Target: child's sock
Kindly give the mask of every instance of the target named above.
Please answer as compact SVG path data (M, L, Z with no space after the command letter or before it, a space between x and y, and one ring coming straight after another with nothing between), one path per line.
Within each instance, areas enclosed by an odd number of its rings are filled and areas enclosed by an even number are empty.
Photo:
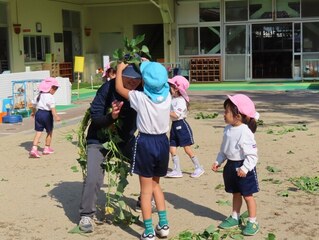
M252 223L256 223L256 217L250 217L249 216L248 221Z
M145 232L144 230L145 235L152 234L154 233L154 229L152 223L152 219L153 218L144 220Z
M239 218L240 214L234 211L232 214L232 218L236 219L237 221Z
M167 225L168 224L167 215L167 211L165 210L163 211L158 211L159 221L159 226L162 227L163 225Z
M38 148L38 146L34 145L31 147L33 148L31 149L36 151Z
M177 172L181 172L180 161L178 156L177 155L173 155L172 157L174 165L174 170L179 171Z
M198 159L196 156L192 156L194 157L191 157L191 159L195 167L196 168L200 168L201 167Z

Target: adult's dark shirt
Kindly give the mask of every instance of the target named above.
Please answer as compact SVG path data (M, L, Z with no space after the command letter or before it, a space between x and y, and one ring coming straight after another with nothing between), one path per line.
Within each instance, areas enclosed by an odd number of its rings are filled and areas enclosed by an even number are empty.
M116 124L118 134L122 141L119 145L122 151L126 151L127 143L131 144L134 139L134 134L136 130L136 112L130 105L129 101L125 99L118 94L115 89L115 79L112 79L102 84L102 85L97 91L96 95L93 100L90 107L91 121L87 134L87 144L103 144L109 140L107 134L101 134L103 128L107 128L115 122L110 113L110 109L114 100L123 101L124 103L122 107L118 118L119 124Z

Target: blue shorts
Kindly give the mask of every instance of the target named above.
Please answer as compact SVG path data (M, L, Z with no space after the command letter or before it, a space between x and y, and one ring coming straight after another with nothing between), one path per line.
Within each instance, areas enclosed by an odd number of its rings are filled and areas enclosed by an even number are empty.
M53 131L53 116L51 111L42 110L38 109L35 115L35 131L42 132L45 128L46 130L46 132L49 133Z
M183 119L181 120L173 121L172 124L170 132L170 146L177 147L182 147L189 146L194 144L193 135L192 131L189 125L185 119Z
M247 173L246 177L241 177L237 176L237 173L236 168L240 168L243 164L243 160L241 161L235 161L227 160L227 162L224 168L223 173L224 183L225 187L225 191L229 193L241 193L241 195L246 196L251 195L259 191L258 179L257 178L256 168L255 168Z
M169 159L169 144L168 139L166 134L154 135L139 133L135 140L135 144L133 156L132 168L131 172L139 175L145 177L162 177L167 174Z

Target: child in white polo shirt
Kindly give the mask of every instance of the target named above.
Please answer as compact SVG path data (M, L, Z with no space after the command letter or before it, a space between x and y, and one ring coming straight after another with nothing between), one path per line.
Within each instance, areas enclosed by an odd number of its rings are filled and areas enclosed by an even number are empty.
M144 92L124 89L122 72L128 65L121 62L117 67L116 88L117 92L125 98L129 100L131 107L137 111L137 128L139 133L136 139L132 163L132 172L139 175L141 199L141 206L145 229L140 239L145 240L155 240L155 234L161 237L167 237L169 233L169 228L166 211L165 198L160 186L160 177L164 177L167 173L169 158L169 142L166 134L169 129L171 98L169 91L168 75L164 66L156 62L143 61L140 68L144 84ZM152 196L154 196L159 218L159 222L154 229L152 222L152 209L151 202Z

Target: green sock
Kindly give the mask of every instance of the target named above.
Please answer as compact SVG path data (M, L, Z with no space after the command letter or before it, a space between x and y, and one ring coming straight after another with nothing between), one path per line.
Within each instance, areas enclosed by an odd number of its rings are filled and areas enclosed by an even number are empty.
M166 210L162 211L158 211L159 221L159 226L162 227L164 225L168 225L167 214Z
M154 229L152 223L152 219L146 219L148 220L144 220L145 232L144 230L145 235L147 235L151 233L152 234L154 233Z

